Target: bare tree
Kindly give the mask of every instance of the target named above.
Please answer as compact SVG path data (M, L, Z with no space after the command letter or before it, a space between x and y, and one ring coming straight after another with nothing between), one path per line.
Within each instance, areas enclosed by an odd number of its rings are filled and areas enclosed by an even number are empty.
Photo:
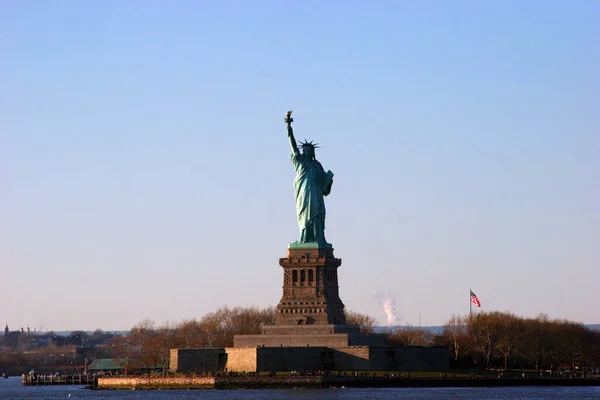
M388 343L392 345L417 346L428 346L433 344L433 334L430 332L423 329L417 328L408 325L405 327L400 327L388 333Z
M175 328L174 346L181 348L199 348L207 346L207 334L203 327L201 322L195 319L181 321Z
M230 308L225 306L218 309L216 312L207 314L200 320L200 324L206 335L206 344L211 347L229 347L233 345L233 335L257 334L261 332L261 327L266 324L267 325L273 324L275 320L275 307L270 307L263 309L259 309L255 307L238 307Z
M139 352L139 348L132 344L128 335L116 335L109 340L109 344L111 345L113 357L123 368L125 374L128 374L132 370L138 366L137 363L136 357Z
M497 313L494 315L497 334L496 348L503 358L503 368L507 370L509 361L518 351L520 346L524 339L525 326L523 320L511 313Z
M495 314L491 313L479 313L469 317L468 324L468 329L472 342L472 347L474 351L473 356L475 362L483 360L486 368L490 368L493 357L496 355L497 348L498 332L498 322Z
M468 340L467 329L467 317L454 315L445 323L443 333L448 340L450 349L454 355L454 360L458 362L461 347L465 347Z
M155 330L155 324L153 320L145 319L132 328L129 337L130 343L138 348L139 350L136 355L136 361L143 366L147 373L148 371L158 363L159 356L158 355L159 349L157 348L158 344L155 338L157 334Z
M176 342L176 330L175 326L169 323L165 323L158 328L153 338L153 347L156 351L156 358L161 368L163 375L165 375L168 369L170 360L170 349L173 348Z
M377 320L373 317L369 315L351 311L347 309L345 312L347 324L355 324L360 326L360 331L364 333L374 333L374 328L377 324Z

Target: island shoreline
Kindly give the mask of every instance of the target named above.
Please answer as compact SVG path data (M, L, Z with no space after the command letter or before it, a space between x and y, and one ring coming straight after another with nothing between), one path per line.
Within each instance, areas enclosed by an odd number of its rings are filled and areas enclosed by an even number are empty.
M246 376L242 377L128 377L99 377L94 389L127 390L187 390L191 389L204 390L267 389L283 389L349 387L361 388L394 387L400 388L407 387L498 387L521 386L600 386L600 379L594 378L488 378L420 378L353 376L294 376L278 377Z

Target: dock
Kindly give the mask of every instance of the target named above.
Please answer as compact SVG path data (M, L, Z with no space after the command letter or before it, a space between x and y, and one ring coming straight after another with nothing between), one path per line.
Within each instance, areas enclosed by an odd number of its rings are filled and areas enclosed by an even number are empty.
M91 385L95 386L97 383L97 377L95 376L83 374L71 375L43 374L22 374L22 385L27 386L59 385Z

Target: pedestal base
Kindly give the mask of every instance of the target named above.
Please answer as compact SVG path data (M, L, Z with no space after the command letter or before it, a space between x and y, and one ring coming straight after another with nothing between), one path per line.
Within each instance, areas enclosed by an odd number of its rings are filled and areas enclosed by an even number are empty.
M387 334L367 334L361 333L358 325L314 324L316 325L278 325L264 326L260 335L238 335L234 336L234 347L302 347L309 346L334 347L363 346L385 346Z

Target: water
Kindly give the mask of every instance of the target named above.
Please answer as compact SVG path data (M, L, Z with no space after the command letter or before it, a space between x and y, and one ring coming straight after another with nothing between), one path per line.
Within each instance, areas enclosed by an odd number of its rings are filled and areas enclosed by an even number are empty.
M321 399L346 400L381 400L385 399L430 400L544 400L583 400L600 399L600 387L517 387L495 388L386 388L364 389L355 388L278 390L232 390L148 391L110 391L106 390L98 391L86 389L80 386L57 386L23 387L19 376L7 379L0 379L0 399L24 399L47 400L63 399L74 400L98 400L102 399L121 400L147 399L152 400L180 399L187 400L195 399L210 400L298 400Z

